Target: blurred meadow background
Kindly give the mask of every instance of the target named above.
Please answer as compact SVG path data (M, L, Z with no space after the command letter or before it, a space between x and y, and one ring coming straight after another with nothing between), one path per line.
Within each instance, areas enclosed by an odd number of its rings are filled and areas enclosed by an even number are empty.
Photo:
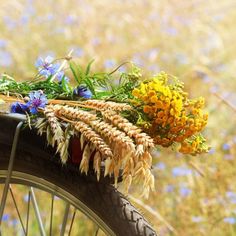
M177 235L187 235L226 236L236 235L236 99L236 80L235 76L236 60L236 29L235 25L236 17L236 0L207 1L197 0L126 0L89 0L57 0L14 0L8 1L0 0L0 73L6 72L18 80L26 80L31 78L37 73L34 64L39 56L51 55L57 58L64 57L73 48L73 55L83 67L92 59L96 59L91 70L98 71L111 71L125 61L132 61L141 68L144 75L150 76L162 71L175 75L185 82L185 88L191 97L204 96L206 101L206 109L209 113L209 120L205 133L211 148L208 154L193 156L182 155L170 149L161 148L155 151L153 170L156 178L156 192L151 193L149 199L140 199L134 188L130 199L139 207L162 236ZM6 221L17 231L20 225L5 216Z

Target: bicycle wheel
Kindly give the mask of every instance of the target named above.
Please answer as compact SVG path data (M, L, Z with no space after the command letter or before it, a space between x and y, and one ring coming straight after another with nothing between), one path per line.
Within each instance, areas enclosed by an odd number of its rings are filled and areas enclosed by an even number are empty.
M47 146L45 138L37 136L33 130L23 129L20 134L13 169L11 184L23 184L26 186L32 186L59 197L68 205L71 205L83 213L89 218L108 235L156 235L155 231L144 218L132 205L127 199L112 186L109 178L102 178L98 183L92 169L86 176L79 173L78 168L74 165L69 163L65 165L61 164L58 157L54 154L55 150ZM11 147L16 125L18 121L14 119L9 119L9 117L0 117L0 179L3 184L6 177Z

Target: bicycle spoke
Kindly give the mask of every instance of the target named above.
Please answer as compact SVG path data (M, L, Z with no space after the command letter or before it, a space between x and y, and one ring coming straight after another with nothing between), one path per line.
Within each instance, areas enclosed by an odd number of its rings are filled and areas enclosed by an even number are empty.
M70 205L69 203L66 203L64 215L63 219L63 223L62 224L60 236L64 236L64 235L66 228L67 221L69 213Z
M6 203L8 193L9 187L9 181L6 181L3 192L1 201L0 210L0 226L1 228L2 219Z
M25 235L26 233L26 231L21 217L17 204L14 196L13 191L11 187L11 184L9 188L11 196L13 200L13 202L15 206L17 213L19 219L23 230Z
M72 236L76 231L78 235L85 230L85 228L89 230L94 229L90 234L96 236L100 235L102 227L94 221L87 221L87 217L76 218L85 213L76 206L72 205L70 201L55 194L56 192L52 191L48 192L41 189L34 185L30 184L23 185L25 189L24 189L14 182L9 185L9 191L7 196L6 205L3 216L2 225L0 228L0 236L5 234L7 231L7 235L12 235L15 230L20 230L22 235L26 236L37 233L37 235L44 236L48 235L53 236L57 230L59 236ZM21 191L24 193L24 203L19 200L18 197ZM12 224L12 227L6 227L11 219L16 223ZM45 197L52 198L45 205ZM15 181L16 178L13 171L12 179ZM58 231L58 225L61 224L59 232ZM84 227L80 228L80 224L84 224ZM11 205L9 208L8 204L8 200ZM5 217L5 212L9 216ZM47 218L43 218L45 214ZM11 209L14 211L11 214ZM42 179L38 180L42 182ZM57 198L59 201L56 202ZM39 182L34 182L38 184Z
M50 224L49 235L52 236L52 226L53 216L54 202L54 195L52 195L51 208L50 220Z
M98 226L94 236L97 236L100 228Z
M2 219L2 218L6 202L8 192L9 188L10 181L12 173L15 156L18 140L20 132L20 130L23 124L23 122L19 122L16 128L14 137L11 151L9 163L8 170L7 174L4 188L1 201L0 210L0 225L1 227Z
M32 199L33 207L35 212L36 218L38 222L39 227L41 235L42 236L46 236L45 229L44 229L41 217L38 206L35 195L33 188L34 187L30 187L31 195L32 195Z
M28 226L29 220L30 206L31 193L29 190L28 195L27 210L26 225L26 236L28 235Z
M74 221L76 213L76 209L75 207L73 214L70 226L68 234L68 236L70 236L72 228Z

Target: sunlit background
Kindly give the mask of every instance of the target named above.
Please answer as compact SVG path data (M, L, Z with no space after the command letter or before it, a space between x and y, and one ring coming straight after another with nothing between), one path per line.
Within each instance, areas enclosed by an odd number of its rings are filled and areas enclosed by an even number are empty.
M102 0L98 1L74 0L14 0L8 1L0 0L0 71L8 73L18 80L30 79L37 73L34 64L38 56L52 55L56 58L65 57L72 48L73 54L81 65L86 65L91 59L95 59L93 71L110 71L125 61L132 61L142 68L144 75L155 74L163 70L178 77L185 82L186 89L191 97L200 96L205 97L209 120L205 133L212 148L208 154L196 156L186 156L178 154L174 151L161 148L156 151L153 168L156 178L156 192L151 193L148 200L141 199L134 189L132 193L133 199L153 225L163 235L200 235L215 236L236 235L236 119L236 80L235 76L236 60L236 10L236 0L207 1L197 0L128 0ZM15 230L19 229L19 222L11 220L11 216L5 215L3 219Z

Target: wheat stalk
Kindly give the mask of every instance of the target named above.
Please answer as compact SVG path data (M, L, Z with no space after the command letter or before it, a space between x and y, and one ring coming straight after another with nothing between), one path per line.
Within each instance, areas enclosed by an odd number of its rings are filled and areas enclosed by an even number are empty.
M60 116L64 116L69 119L74 120L80 120L86 123L89 123L90 121L98 119L98 117L90 112L77 109L73 108L74 107L65 106L55 105L54 108L56 112L56 114L60 119Z
M94 167L95 172L97 175L97 179L99 182L101 171L101 159L102 161L101 153L98 151L97 151L94 156L93 165L93 169Z
M61 123L60 123L55 115L54 108L51 104L44 109L44 114L46 118L51 129L53 135L52 144L53 148L55 145L55 141L58 144L65 142L64 137L64 133L61 127Z
M106 110L101 112L104 118L115 126L124 131L129 137L134 138L136 145L137 143L137 147L136 151L137 155L140 155L145 151L153 147L154 147L154 142L152 138L145 133L143 133L141 129L131 123L126 119L112 110Z
M84 148L82 156L82 159L80 163L80 169L81 173L85 172L86 175L89 169L89 163L91 155L91 154L93 150L91 147L89 142L87 142Z
M121 145L121 148L125 148L135 150L135 146L132 139L128 137L125 133L119 130L115 127L108 123L98 118L95 114L91 114L90 112L86 111L78 110L74 108L66 106L67 107L59 106L57 105L55 108L58 116L65 117L69 119L82 121L88 125L90 126L106 140L113 146Z
M105 110L109 109L117 111L131 110L132 108L131 106L125 103L118 103L109 101L95 100L87 100L82 103L85 105L87 105L92 108L101 110Z
M119 112L127 108L127 104L118 104L111 102L98 101L94 100L85 101L85 106L89 106L101 112L102 119L92 110L88 111L69 106L63 106L58 104L54 105L48 105L44 112L46 119L38 122L37 126L40 131L47 129L47 134L48 142L52 144L54 136L57 144L57 149L60 153L63 164L67 159L68 155L67 151L71 135L69 131L75 131L76 136L80 137L81 147L83 151L82 159L80 165L80 171L87 174L91 157L94 153L93 167L99 181L100 178L102 161L104 161L105 169L104 176L114 174L115 186L117 186L120 170L122 170L122 181L127 192L132 182L143 182L143 196L147 196L150 191L154 189L154 178L150 171L152 160L149 150L153 145L153 140L140 129L121 116ZM57 132L59 122L64 122L70 124L67 128L67 133L63 136L65 141L61 138L55 136ZM114 106L116 110L111 110ZM58 140L63 140L59 144Z
M58 100L51 99L47 101L49 102L47 103L54 105L66 106L77 107L86 108L94 110L102 111L103 110L111 109L117 111L121 112L119 111L131 110L132 108L129 104L125 103L118 103L109 101L99 100L92 100L80 101L76 101Z
M112 150L110 148L104 141L101 137L101 136L91 129L91 127L85 123L81 121L77 121L74 125L75 130L81 133L87 140L93 144L97 151L99 151L104 158L112 158L113 156Z
M63 164L66 163L67 160L69 155L68 150L70 142L71 137L75 134L74 133L73 129L70 124L68 124L64 132L64 142L60 142L57 147L57 152L59 152L61 157L61 160Z
M38 134L41 135L45 132L46 132L47 124L47 120L44 118L38 118L34 125L37 130Z

